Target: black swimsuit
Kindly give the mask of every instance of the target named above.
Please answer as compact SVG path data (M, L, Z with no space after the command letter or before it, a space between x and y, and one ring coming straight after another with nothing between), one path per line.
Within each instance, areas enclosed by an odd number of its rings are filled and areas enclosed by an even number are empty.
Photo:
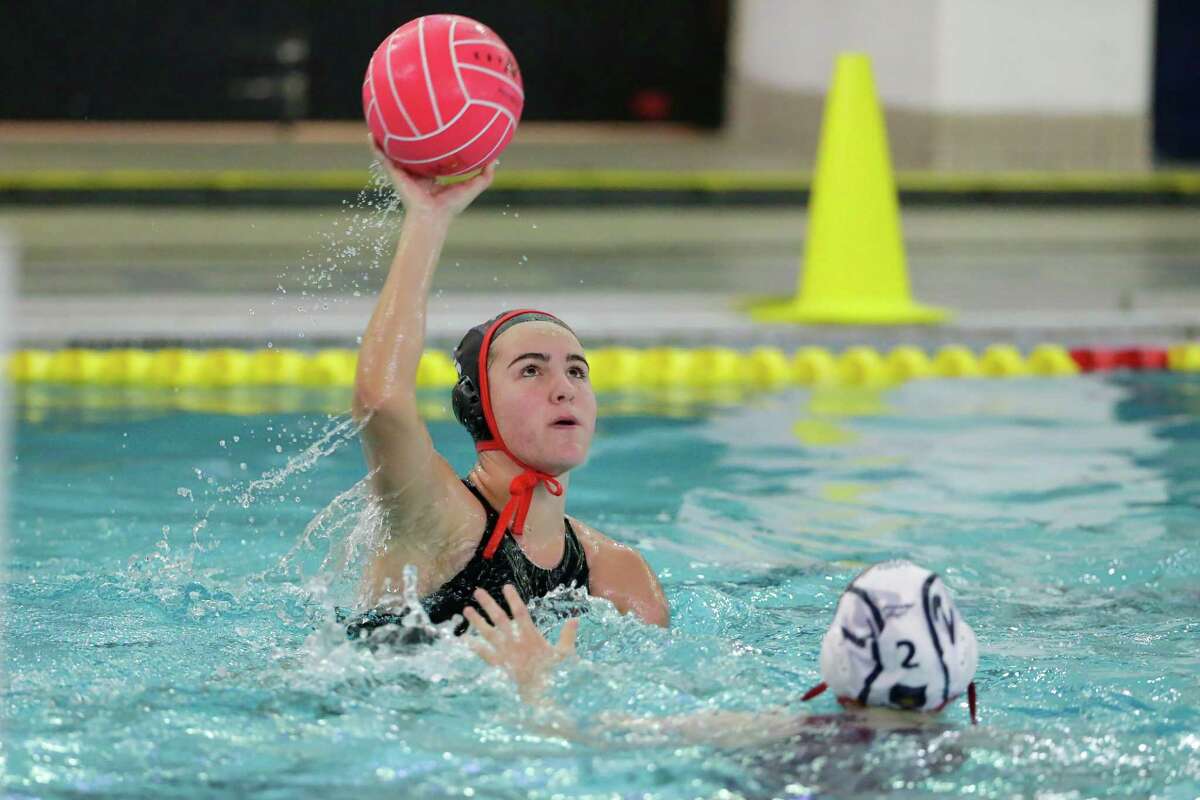
M499 518L499 514L474 485L464 479L464 484L481 503L487 515L484 533L471 559L466 566L445 584L420 601L431 621L436 624L449 620L468 606L481 610L473 597L474 591L480 587L494 597L503 608L511 613L502 594L503 585L512 584L525 602L542 597L561 587L578 587L587 592L589 572L586 556L569 520L564 517L564 550L559 564L551 569L544 569L530 561L510 531L506 530L498 548L491 559L485 559L483 553L489 537ZM404 615L374 609L361 615L347 626L348 636L356 639L381 626L400 623ZM468 624L464 621L454 629L459 636L467 630ZM405 641L423 638L414 635L405 637ZM577 613L583 609L572 609Z

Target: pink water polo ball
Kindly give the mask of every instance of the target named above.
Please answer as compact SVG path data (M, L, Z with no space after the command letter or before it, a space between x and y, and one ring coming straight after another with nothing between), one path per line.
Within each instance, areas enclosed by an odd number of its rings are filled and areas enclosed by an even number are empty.
M417 18L399 27L378 46L369 63L363 86L363 106L367 124L377 145L396 165L423 176L448 176L469 173L496 159L514 136L523 109L523 85L516 59L500 37L483 24L463 16L440 14Z

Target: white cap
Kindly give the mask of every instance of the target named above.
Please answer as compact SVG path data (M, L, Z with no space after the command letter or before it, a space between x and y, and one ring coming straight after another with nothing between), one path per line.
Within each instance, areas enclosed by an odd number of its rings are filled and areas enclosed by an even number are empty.
M946 587L936 574L907 561L890 561L869 568L852 581L839 600L833 623L822 641L820 664L822 679L838 698L852 700L866 705L929 711L938 710L966 691L974 676L978 661L976 636L959 614Z

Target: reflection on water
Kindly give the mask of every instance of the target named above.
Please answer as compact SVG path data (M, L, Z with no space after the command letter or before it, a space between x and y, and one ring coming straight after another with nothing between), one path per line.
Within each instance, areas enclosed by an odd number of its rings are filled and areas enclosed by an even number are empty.
M661 577L674 610L671 630L642 626L595 600L580 630L580 659L556 672L553 715L524 708L507 682L452 638L424 648L356 647L333 621L334 605L353 605L358 566L376 534L356 435L332 397L328 406L293 397L232 417L233 407L143 403L134 407L63 388L18 398L12 525L5 572L4 791L33 797L75 794L461 796L563 796L732 797L922 795L1194 796L1200 791L1200 687L1196 686L1200 564L1196 551L1200 383L1180 376L1138 376L1107 381L917 382L849 403L800 393L666 406L675 416L649 416L629 398L609 398L591 460L572 481L569 511L643 552ZM816 681L819 643L841 589L863 564L907 557L941 572L979 637L982 726L970 727L964 707L950 707L933 727L884 731L853 724L825 697L803 709L798 696ZM661 719L741 711L763 722L742 741L698 739L660 726ZM471 441L435 414L434 441L460 471L471 463ZM781 714L792 728L764 741L763 729ZM614 713L643 724L635 731L612 724Z

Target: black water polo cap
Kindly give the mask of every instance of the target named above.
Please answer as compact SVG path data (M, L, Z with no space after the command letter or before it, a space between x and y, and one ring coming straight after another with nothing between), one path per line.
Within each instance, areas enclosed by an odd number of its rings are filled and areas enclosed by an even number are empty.
M452 407L456 418L466 429L476 443L499 441L499 434L492 426L492 415L486 380L487 359L491 344L496 338L513 326L527 322L551 322L574 334L573 330L558 318L546 312L530 309L518 309L505 312L468 330L452 354L459 377L452 391Z

